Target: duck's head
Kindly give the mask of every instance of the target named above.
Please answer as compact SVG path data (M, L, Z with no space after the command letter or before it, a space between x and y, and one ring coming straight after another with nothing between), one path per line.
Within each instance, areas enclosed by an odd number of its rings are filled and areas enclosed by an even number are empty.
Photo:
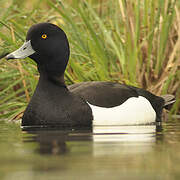
M50 23L40 23L32 26L29 30L27 34L25 43L18 49L15 51L11 53L6 56L6 59L23 59L27 57L29 57L35 61L37 63L39 72L42 73L48 74L50 76L59 76L63 74L64 74L65 69L68 62L69 56L69 46L68 41L66 35L62 29L55 25Z

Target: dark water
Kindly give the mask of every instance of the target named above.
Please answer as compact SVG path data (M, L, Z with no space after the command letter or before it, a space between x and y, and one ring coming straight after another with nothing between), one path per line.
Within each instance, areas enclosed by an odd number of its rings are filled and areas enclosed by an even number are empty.
M175 119L160 126L151 125L147 126L128 126L96 127L92 132L87 130L81 131L63 131L57 130L31 131L33 132L22 131L19 124L0 121L0 180L43 180L47 179L54 180L58 179L69 180L76 180L106 179L110 180L129 179L180 179L180 120Z

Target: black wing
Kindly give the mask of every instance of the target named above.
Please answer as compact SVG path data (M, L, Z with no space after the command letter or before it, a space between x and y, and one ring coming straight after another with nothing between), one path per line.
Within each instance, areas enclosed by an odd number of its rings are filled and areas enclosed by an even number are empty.
M138 97L138 92L137 94L136 90L130 88L126 85L118 84L120 83L106 82L82 82L84 83L79 83L68 86L68 89L73 93L80 96L90 103L90 104L102 107L106 107L108 108L117 106L125 102L128 98L133 97Z

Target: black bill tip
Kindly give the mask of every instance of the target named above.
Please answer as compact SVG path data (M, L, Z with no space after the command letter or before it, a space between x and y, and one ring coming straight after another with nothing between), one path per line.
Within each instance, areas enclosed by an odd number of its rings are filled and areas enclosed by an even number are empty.
M5 56L6 60L13 59L15 59L15 56L12 54L8 54Z
M5 52L7 53L4 53L0 54L0 59L3 59L5 57L7 60L6 56L10 53Z

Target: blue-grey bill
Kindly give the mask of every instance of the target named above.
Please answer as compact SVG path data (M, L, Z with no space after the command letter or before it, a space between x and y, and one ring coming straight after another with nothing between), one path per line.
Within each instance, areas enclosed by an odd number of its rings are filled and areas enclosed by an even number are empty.
M13 52L9 54L5 57L7 60L10 59L23 59L35 53L35 52L32 47L30 39L29 41L26 41L20 48Z

